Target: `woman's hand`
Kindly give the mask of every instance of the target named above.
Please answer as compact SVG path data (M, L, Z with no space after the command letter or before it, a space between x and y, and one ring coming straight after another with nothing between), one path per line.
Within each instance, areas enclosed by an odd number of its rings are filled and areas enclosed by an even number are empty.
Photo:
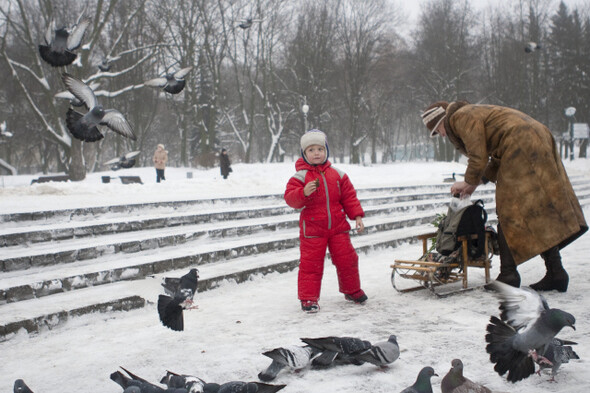
M471 195L475 190L477 187L477 185L472 185L464 181L458 181L453 184L451 188L451 194L454 195L459 194L460 198L462 199L466 197Z
M364 230L364 224L361 216L358 216L355 218L356 222L356 228L358 233L362 233Z

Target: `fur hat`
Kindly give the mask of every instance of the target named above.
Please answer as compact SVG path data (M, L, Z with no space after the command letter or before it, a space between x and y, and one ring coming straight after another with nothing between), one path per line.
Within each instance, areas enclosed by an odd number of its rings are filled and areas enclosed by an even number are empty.
M430 136L431 138L439 134L436 129L439 125L446 115L446 109L449 104L445 101L437 101L426 108L421 115L422 120L425 126L431 131Z
M157 147L163 149L164 149L164 145L162 144L158 144Z
M325 133L317 129L313 129L308 131L302 136L300 141L301 147L301 154L305 161L306 159L304 152L307 148L312 145L318 145L326 147L326 161L329 155L329 150L327 140Z

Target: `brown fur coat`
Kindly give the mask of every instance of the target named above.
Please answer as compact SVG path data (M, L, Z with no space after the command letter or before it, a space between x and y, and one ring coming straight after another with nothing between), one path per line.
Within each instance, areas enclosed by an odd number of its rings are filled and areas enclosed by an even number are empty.
M584 233L588 228L580 205L558 154L554 138L548 128L528 115L511 108L489 105L472 105L465 102L453 102L448 107L444 122L448 138L458 150L469 158L464 180L469 184L478 185L483 176L496 184L496 207L498 218L510 249L517 265L555 246L564 247Z

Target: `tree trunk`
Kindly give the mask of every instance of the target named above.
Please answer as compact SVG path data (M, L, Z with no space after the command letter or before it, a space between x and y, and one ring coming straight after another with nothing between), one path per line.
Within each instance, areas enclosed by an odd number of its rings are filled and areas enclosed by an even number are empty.
M69 176L71 181L81 181L85 179L86 172L84 162L82 151L82 143L79 139L72 138L70 154Z

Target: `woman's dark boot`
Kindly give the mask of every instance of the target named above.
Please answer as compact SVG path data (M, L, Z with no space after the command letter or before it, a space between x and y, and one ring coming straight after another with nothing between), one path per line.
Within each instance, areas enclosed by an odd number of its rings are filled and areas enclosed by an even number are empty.
M569 284L569 277L562 265L560 253L558 247L554 247L540 254L543 259L544 259L547 272L543 278L538 282L529 286L536 291L545 291L556 290L560 292L566 292Z
M500 225L498 225L498 240L500 263L500 273L497 277L496 280L518 288L520 285L521 280L518 272L513 258L502 231Z

